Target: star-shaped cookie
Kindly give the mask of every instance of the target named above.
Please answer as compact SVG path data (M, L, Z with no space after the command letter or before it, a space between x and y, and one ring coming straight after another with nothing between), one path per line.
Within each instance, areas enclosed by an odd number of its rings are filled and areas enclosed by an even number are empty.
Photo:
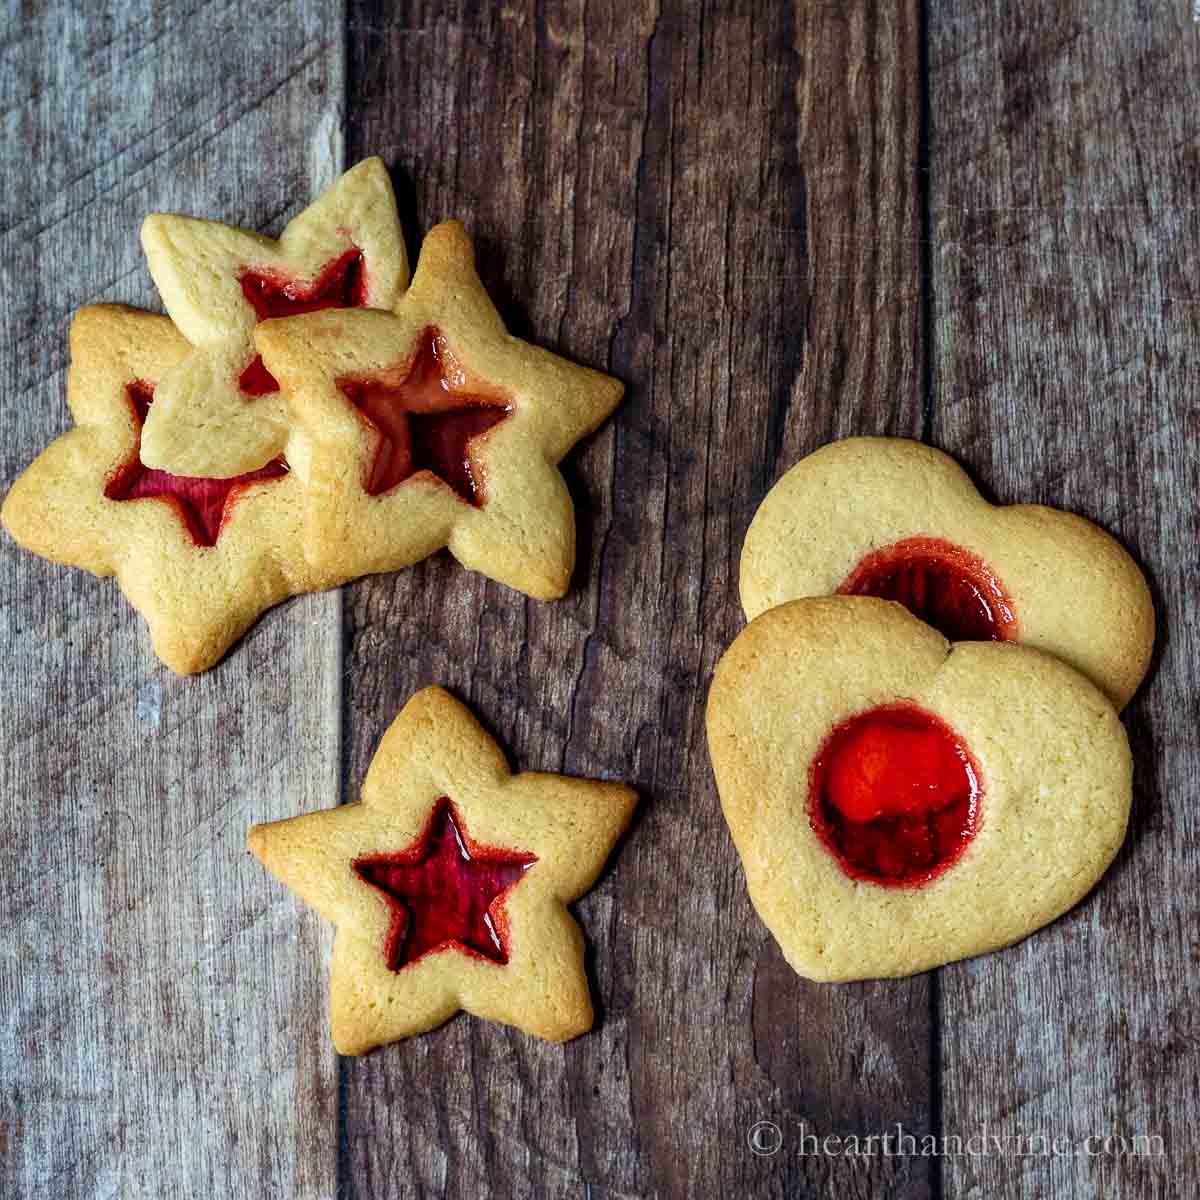
M282 456L246 476L225 481L175 476L147 468L138 455L143 422L157 404L158 382L189 355L188 344L167 318L119 306L100 305L81 309L72 324L68 401L77 426L53 442L15 482L0 511L0 519L17 542L41 556L103 576L115 575L124 594L147 621L156 653L172 669L184 675L211 667L264 610L295 593L336 585L341 580L308 566L298 547L303 518L302 486Z
M338 1052L355 1055L439 1026L461 1009L556 1042L587 1032L594 1020L584 967L584 937L565 906L589 890L632 814L637 795L625 786L537 773L511 774L502 753L465 706L436 686L415 693L383 737L364 782L360 803L253 827L247 846L270 871L337 927L331 970L332 1036Z
M408 283L408 266L391 183L383 161L375 157L359 163L288 224L278 241L216 222L177 215L152 214L142 226L142 241L150 271L169 314L195 349L160 380L155 405L144 427L142 457L149 466L192 476L227 477L253 470L285 451L289 427L287 405L253 349L253 330L258 321L331 307L363 306L390 310Z
M623 391L620 382L508 335L476 272L472 242L459 222L448 222L432 229L423 244L413 283L392 312L326 311L259 325L254 340L268 370L277 378L312 449L308 466L309 508L305 550L314 564L353 575L394 570L411 564L446 546L462 564L541 600L564 595L575 561L574 507L557 465L573 444L596 428L617 406Z

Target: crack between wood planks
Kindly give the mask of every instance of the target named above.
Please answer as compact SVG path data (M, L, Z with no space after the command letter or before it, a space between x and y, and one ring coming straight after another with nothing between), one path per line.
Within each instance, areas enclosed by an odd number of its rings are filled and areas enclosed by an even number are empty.
M918 265L920 285L919 342L920 366L921 418L920 441L931 443L935 411L934 334L935 309L933 287L933 265L930 152L931 128L931 102L929 44L930 26L928 0L920 0L918 7L918 53L919 119L917 167L917 189L919 213L919 246Z
M346 170L349 103L351 94L350 5L342 0L329 20L332 39L330 62L338 86L331 85L317 138L310 140L308 163L309 170L326 188ZM333 677L336 682L337 742L337 804L346 804L350 795L351 743L350 689L347 668L352 652L353 622L351 616L351 594L348 585L338 589L337 625L334 647ZM350 1200L354 1193L354 1175L349 1133L349 1105L352 1086L350 1060L338 1054L336 1061L336 1106L334 1114L334 1184L338 1200ZM322 150L327 150L329 162L322 164L319 160Z

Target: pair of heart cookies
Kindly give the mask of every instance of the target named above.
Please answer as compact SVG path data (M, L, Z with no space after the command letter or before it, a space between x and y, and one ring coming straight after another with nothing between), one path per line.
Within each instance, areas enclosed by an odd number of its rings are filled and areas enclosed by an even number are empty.
M1131 803L1132 757L1118 714L1145 676L1154 642L1154 614L1148 587L1136 564L1111 537L1081 518L1039 506L992 507L951 459L928 446L902 440L863 438L832 444L797 464L770 492L748 530L741 562L741 597L750 622L719 661L708 701L708 740L720 797L756 908L798 974L823 982L906 975L1010 944L1058 917L1088 892L1111 862L1124 838Z
M541 600L564 595L575 561L574 509L557 465L573 444L599 426L621 400L622 384L508 335L477 274L471 240L456 221L437 226L426 236L411 284L390 178L380 159L368 159L348 172L273 240L207 220L152 214L141 229L147 261L170 317L105 304L82 309L72 324L68 401L77 426L47 448L13 485L0 516L15 540L44 557L116 579L148 623L155 651L175 671L189 674L213 666L264 610L292 595L331 587L358 576L406 567L446 546L461 563Z

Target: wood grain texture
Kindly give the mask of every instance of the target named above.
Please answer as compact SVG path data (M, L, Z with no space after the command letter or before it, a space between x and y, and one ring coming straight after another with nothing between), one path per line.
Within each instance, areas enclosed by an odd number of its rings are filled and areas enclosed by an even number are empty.
M711 666L741 624L735 584L742 536L757 503L784 465L838 431L919 431L922 413L919 230L919 34L916 3L877 15L873 4L715 5L537 4L506 6L360 4L349 9L349 159L377 151L393 164L413 234L455 215L479 238L483 273L514 332L623 377L630 391L618 417L566 464L582 527L576 585L564 602L541 607L439 559L397 576L357 584L347 594L347 793L352 799L383 729L416 686L441 681L473 704L521 766L627 780L641 789L643 813L597 889L577 907L592 948L599 1028L564 1050L461 1018L430 1037L343 1066L341 1187L346 1196L429 1195L732 1195L929 1196L933 1181L928 1161L851 1162L803 1156L802 1131L882 1130L897 1119L924 1133L930 1122L930 981L881 987L811 989L792 975L751 910L711 783L701 716ZM780 1125L786 1143L775 1157L755 1157L746 1136L762 1118Z
M1199 948L1189 902L1197 872L1197 638L1190 605L1200 579L1196 385L1200 140L1192 94L1200 42L1187 5L1032 0L1018 25L1003 3L547 0L199 6L68 5L28 5L0 46L0 152L9 168L0 194L1 488L67 423L63 389L70 312L95 299L157 306L135 237L145 211L176 208L275 233L342 165L376 152L393 165L414 259L423 229L457 216L477 235L483 276L514 332L626 381L626 404L564 467L579 513L579 568L567 599L542 606L438 559L274 611L213 674L181 681L162 669L114 586L49 566L0 539L0 647L10 678L0 703L0 1195L93 1197L680 1196L1078 1198L1188 1196L1200 1091L1195 1055ZM701 715L712 665L742 624L735 590L741 539L758 502L785 467L829 438L860 432L924 435L962 459L997 499L1058 503L1100 520L1147 564L1165 631L1152 679L1126 716L1137 755L1135 826L1116 867L1080 909L1021 947L911 981L822 988L797 979L752 911L711 783ZM576 909L588 937L597 1030L562 1049L466 1018L364 1060L335 1060L326 1035L327 930L241 852L247 825L354 797L380 736L413 690L432 681L452 687L509 749L514 766L631 781L643 808L598 886ZM1066 1137L1071 1153L844 1157L817 1153L805 1136L885 1134L900 1123L912 1134ZM760 1158L746 1142L755 1121L776 1123L783 1145ZM1092 1156L1085 1137L1126 1138Z
M931 182L935 315L935 441L963 458L1000 500L1037 500L1078 510L1115 532L1144 564L1153 582L1160 624L1159 655L1151 679L1125 716L1137 762L1131 835L1113 870L1078 910L1019 948L943 971L943 1110L945 1132L1064 1137L1069 1153L962 1157L944 1159L945 1195L1004 1197L1184 1196L1194 1194L1200 1087L1195 1054L1200 977L1193 900L1199 860L1195 812L1200 780L1195 681L1200 649L1193 613L1200 558L1197 356L1200 351L1200 212L1195 204L1200 122L1194 101L1200 40L1187 5L1092 4L1049 0L1025 5L1019 24L999 1L969 6L934 3L930 15ZM1085 1138L1116 1136L1112 1151L1088 1156ZM1136 1154L1133 1137L1162 1138Z
M336 1067L324 1037L326 939L315 917L302 917L242 849L248 824L331 801L338 787L339 602L336 596L304 598L268 615L224 664L203 678L179 679L155 661L142 625L112 584L43 563L0 536L0 649L7 681L0 700L0 951L0 1194L6 1197L331 1196L336 1184ZM261 6L88 5L35 4L8 25L0 59L0 152L6 167L0 197L0 288L3 298L1 489L69 422L64 396L67 324L75 307L103 299L158 307L137 240L140 219L154 208L196 212L273 232L341 167L334 100L341 98L341 19L324 4L303 2L263 13Z

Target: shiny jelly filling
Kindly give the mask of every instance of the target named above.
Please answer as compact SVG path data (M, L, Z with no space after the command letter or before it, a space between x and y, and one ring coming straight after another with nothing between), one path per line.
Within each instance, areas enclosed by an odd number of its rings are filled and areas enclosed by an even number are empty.
M257 470L227 479L213 479L185 477L146 467L140 460L141 430L153 399L153 387L143 381L128 384L126 391L134 416L137 435L133 455L109 480L104 489L105 498L116 501L155 499L166 501L175 511L195 544L204 548L215 545L225 518L238 496L254 483L281 478L288 473L288 465L281 456Z
M864 710L835 727L812 762L808 814L812 828L850 877L888 886L920 886L943 872L957 860L977 831L982 791L979 772L964 742L942 720L908 702Z
M1010 596L984 561L973 553L944 540L927 537L913 537L875 551L862 559L838 589L839 594L863 595L896 601L952 641L1016 640L1018 623Z
M429 953L451 946L499 964L508 963L507 921L502 907L506 893L537 860L533 855L483 847L473 843L448 797L440 798L424 830L413 845L404 851L360 857L351 864L356 875L381 893L391 908L391 919L383 950L389 970L398 971Z
M271 318L287 317L329 308L360 307L366 305L367 285L362 253L357 247L351 247L342 256L326 265L313 283L303 286L282 272L245 270L239 279L244 296L254 309L259 321ZM256 356L239 377L240 391L256 397L278 392L278 383L265 367L260 356Z
M376 450L363 487L370 496L383 494L418 472L429 471L448 486L463 500L478 508L485 502L484 481L470 453L472 440L494 427L512 412L512 404L484 387L468 386L464 374L440 333L428 328L421 336L414 357L399 379L384 377L339 379L339 387L377 434Z

